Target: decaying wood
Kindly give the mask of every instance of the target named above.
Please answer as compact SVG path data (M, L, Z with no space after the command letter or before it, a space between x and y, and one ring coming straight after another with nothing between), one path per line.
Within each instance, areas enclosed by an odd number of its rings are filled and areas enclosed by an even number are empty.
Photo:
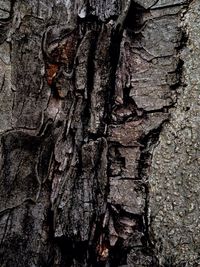
M1 138L0 147L0 267L32 267L125 266L130 267L155 266L199 266L199 249L195 240L195 235L199 236L198 227L198 211L193 213L194 222L190 217L182 218L173 210L183 206L181 213L188 212L187 205L194 207L197 197L186 204L182 196L188 192L178 181L182 172L183 178L186 172L177 159L173 159L179 137L182 147L188 134L197 135L197 121L193 121L190 127L188 121L182 129L181 114L188 111L185 100L194 86L198 87L199 81L190 81L190 70L194 78L200 73L192 71L200 66L189 56L189 37L191 49L199 44L200 38L191 37L193 31L198 34L199 27L196 22L199 5L197 0L190 4L185 0L137 0L133 1L109 0L104 1L38 0L0 0L0 134ZM186 164L187 160L195 161L193 145L197 147L199 139L190 137L191 145L188 149L191 158L184 157L184 148L178 156L184 158L182 164ZM199 105L187 119L198 120ZM198 166L191 163L188 173L194 172L196 179ZM198 97L192 92L187 106L195 102ZM177 173L169 168L174 162L178 164ZM197 188L196 195L200 192L196 181L190 188ZM174 174L173 178L166 174L169 169ZM191 230L191 241L185 231ZM193 22L189 22L187 14L191 14ZM170 148L165 144L171 140L173 144ZM181 227L173 226L173 219ZM170 237L174 233L168 234L170 230L175 233L176 237ZM195 56L199 59L199 52L194 52ZM195 219L197 224L194 230Z

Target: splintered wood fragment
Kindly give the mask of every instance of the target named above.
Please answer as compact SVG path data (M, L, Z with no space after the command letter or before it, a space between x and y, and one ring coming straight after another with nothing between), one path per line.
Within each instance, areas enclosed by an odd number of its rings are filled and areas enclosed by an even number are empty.
M55 78L59 68L58 64L53 64L47 63L46 72L46 76L48 85L51 86L53 82L54 78Z
M99 261L106 261L108 258L109 254L109 250L107 246L103 243L104 244L99 244L97 247L97 252L99 257Z

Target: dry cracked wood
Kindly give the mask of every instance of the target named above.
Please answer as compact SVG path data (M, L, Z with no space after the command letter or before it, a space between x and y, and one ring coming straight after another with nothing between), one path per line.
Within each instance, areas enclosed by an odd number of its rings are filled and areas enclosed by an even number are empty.
M184 82L184 75L188 77L183 68L187 42L182 21L185 21L188 5L187 0L138 0L132 1L108 0L104 1L82 0L31 0L2 0L0 4L0 135L0 267L49 267L108 266L112 267L173 266L197 266L198 262L197 257L190 246L184 259L178 249L176 240L171 243L166 233L167 226L179 234L177 227L173 227L165 212L158 216L160 211L170 193L169 189L165 193L162 168L168 168L165 160L157 172L158 158L162 158L162 153L169 157L173 154L173 147L166 153L162 138L167 135L173 121L180 125L179 110ZM192 3L190 13L194 16L199 4ZM165 226L160 225L166 215ZM161 201L158 205L157 199L161 193ZM187 30L192 33L193 23ZM183 227L181 233L184 237Z

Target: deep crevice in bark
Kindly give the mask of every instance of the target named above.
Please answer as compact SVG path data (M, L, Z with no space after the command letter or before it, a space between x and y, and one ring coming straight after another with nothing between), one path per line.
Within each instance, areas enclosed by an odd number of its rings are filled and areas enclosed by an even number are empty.
M3 150L4 157L9 155L2 170L9 179L12 169L17 172L28 170L31 174L26 179L36 178L38 183L29 185L34 193L30 204L21 220L24 232L30 232L30 226L33 228L33 245L37 238L34 227L34 207L38 205L47 215L44 221L38 215L38 227L44 239L39 245L41 246L40 256L34 255L37 266L53 266L116 267L121 265L150 266L158 266L153 237L150 232L149 211L149 186L148 178L153 148L156 144L170 108L175 107L176 101L170 104L163 101L166 92L159 88L154 88L155 95L158 99L154 98L146 88L152 82L149 76L153 75L166 67L163 63L159 63L163 56L152 56L160 51L154 50L151 55L152 48L145 33L151 38L152 31L158 27L165 28L164 16L170 20L168 15L155 18L148 10L132 1L127 14L123 15L119 25L114 25L119 16L113 12L102 21L98 16L98 12L102 12L101 7L92 14L88 1L86 5L86 18L77 18L76 27L70 28L70 13L76 12L68 7L69 14L63 13L67 7L58 10L62 15L58 18L65 23L68 18L69 23L64 26L54 25L55 17L42 27L47 30L38 42L42 42L45 77L42 90L36 93L36 101L31 91L39 85L27 89L27 83L20 84L15 94L25 95L21 102L23 103L18 120L23 116L21 130L25 132L32 127L25 126L29 123L26 116L31 111L26 106L29 99L36 104L42 97L47 105L43 115L43 122L35 137L27 132L27 136L17 135L13 143L21 143L20 152L14 146L8 151ZM26 60L30 61L34 71L34 64L42 64L33 62L37 56L33 46L34 58L28 58L30 51L22 50L23 56L20 63L23 67L20 71L15 69L16 78L20 76L19 82L31 77L26 72L28 67ZM166 85L174 92L182 85L183 62L180 58L175 71L163 71L162 76L176 73L176 80ZM17 49L29 42L26 31L29 26L22 23L16 31L13 54L17 54ZM20 243L20 249L29 245L29 240L21 240L21 236L7 237L16 246L16 242ZM176 54L185 46L188 37L183 32ZM21 164L16 158L16 168L11 157L15 153L22 155ZM158 103L158 107L149 108L149 98ZM32 113L44 107L31 105ZM85 40L89 31L91 31L90 46ZM7 26L2 21L3 33L6 37ZM23 160L23 155L26 160L29 155L31 168ZM32 148L26 144L27 140L33 145L35 150L31 152ZM47 89L52 90L51 95L44 93ZM78 50L82 44L85 54ZM139 71L145 71L141 80ZM4 74L2 88L6 86ZM90 122L93 115L98 120ZM13 115L18 107L14 104ZM171 53L164 58L169 61ZM164 81L158 76L156 82ZM156 70L155 60L160 66ZM137 98L141 91L141 102ZM116 86L120 95L117 99ZM150 67L153 73L147 73ZM25 258L23 263L29 266ZM84 9L80 16L84 17ZM153 25L154 21L161 23ZM49 206L52 201L51 212ZM12 185L7 192L13 189ZM129 193L131 197L127 200ZM79 84L75 83L80 79ZM128 189L133 189L134 193Z

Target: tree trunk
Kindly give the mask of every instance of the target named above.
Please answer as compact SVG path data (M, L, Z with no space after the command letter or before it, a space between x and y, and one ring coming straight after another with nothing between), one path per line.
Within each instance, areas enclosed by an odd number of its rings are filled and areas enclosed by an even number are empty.
M200 109L199 92L200 80L199 76L200 62L200 31L199 0L188 1L184 0L50 0L0 0L0 186L0 267L87 267L200 266L200 227L199 210L200 194L199 171L199 125Z

